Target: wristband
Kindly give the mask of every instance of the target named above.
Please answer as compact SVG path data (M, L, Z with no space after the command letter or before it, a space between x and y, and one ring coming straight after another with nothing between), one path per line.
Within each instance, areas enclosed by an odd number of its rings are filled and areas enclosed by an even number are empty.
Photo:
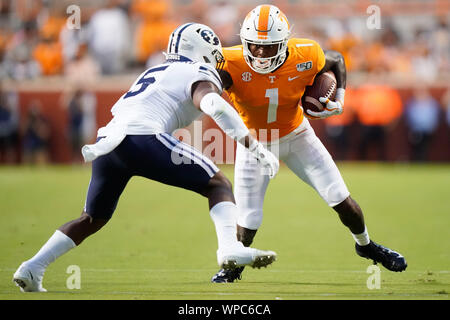
M335 99L336 101L340 101L343 106L344 104L345 89L343 88L339 88L336 90L336 94Z

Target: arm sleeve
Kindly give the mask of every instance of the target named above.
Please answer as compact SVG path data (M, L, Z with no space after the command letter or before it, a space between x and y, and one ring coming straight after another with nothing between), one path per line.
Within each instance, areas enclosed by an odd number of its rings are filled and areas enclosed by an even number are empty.
M202 99L200 103L200 108L205 114L209 115L226 134L232 138L237 141L248 135L249 131L240 117L233 107L217 93L207 93Z

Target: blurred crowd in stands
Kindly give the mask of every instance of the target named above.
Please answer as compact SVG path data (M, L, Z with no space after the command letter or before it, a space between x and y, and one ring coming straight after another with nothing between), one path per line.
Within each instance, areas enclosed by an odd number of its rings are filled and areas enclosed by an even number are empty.
M0 0L0 77L20 80L44 75L73 74L82 64L84 73L116 74L160 60L162 51L166 49L168 37L175 27L187 21L197 21L211 26L219 35L224 46L239 45L239 26L247 11L260 2L254 1L194 0ZM337 9L346 11L335 16L336 10L314 14L305 9L311 7L313 1L268 1L285 10L292 26L293 35L297 37L309 37L315 39L326 49L334 49L344 53L348 70L375 73L387 72L406 77L414 75L419 79L430 81L450 72L450 61L449 12L426 12L407 15L407 2L401 1L404 10L394 14L387 10L389 3L396 0L374 1L380 8L380 29L371 29L368 25L369 15L361 4L371 5L371 1L315 1L332 7L334 3L342 3ZM420 2L437 5L443 1L429 0ZM79 12L68 10L73 5L78 6ZM72 23L78 18L79 25Z
M77 150L87 141L91 141L96 131L96 99L90 87L104 77L140 73L146 67L163 61L169 35L178 25L192 20L211 26L221 38L223 46L240 45L239 26L246 13L262 1L181 0L0 0L0 161L11 159L11 150L20 136L25 160L44 162L51 126L43 113L40 101L33 101L27 108L26 121L19 121L18 97L14 90L1 88L1 82L7 81L20 83L25 80L36 79L44 81L58 75L68 84L61 101L68 114L67 135L75 154L74 161L79 161ZM406 124L411 151L411 160L426 160L430 141L440 125L450 126L450 6L448 1L433 0L425 1L412 0L408 2L396 0L365 1L347 0L334 2L322 0L282 0L266 2L279 6L289 18L294 37L314 38L325 49L337 50L344 55L349 75L349 84L346 97L346 111L342 116L326 119L326 135L337 147L335 157L345 160L355 121L360 125L358 150L359 158L364 159L371 144L377 145L379 160L385 159L386 137L400 119ZM366 24L371 13L365 10L374 3L379 9L381 28L372 28ZM405 83L414 86L412 93L407 99L401 97L396 87ZM448 88L438 97L427 88L437 84ZM80 10L67 10L76 5Z

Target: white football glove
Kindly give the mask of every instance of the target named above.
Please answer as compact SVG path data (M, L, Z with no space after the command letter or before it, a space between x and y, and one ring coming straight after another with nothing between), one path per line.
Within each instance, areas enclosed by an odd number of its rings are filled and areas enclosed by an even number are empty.
M323 119L334 115L338 115L342 113L343 111L343 107L342 103L338 100L336 101L332 101L327 98L321 97L320 96L319 101L322 103L326 103L326 105L323 111L319 112L315 112L307 109L307 113L314 118L316 118Z
M264 147L260 142L255 141L248 149L255 157L262 167L261 174L268 175L270 179L274 178L277 173L279 169L279 161L277 157L271 152Z
M321 103L325 103L326 105L323 111L319 112L315 112L310 110L307 110L307 114L312 117L310 118L317 119L322 119L335 115L340 115L343 111L345 89L341 88L339 88L336 93L336 97L335 101L332 101L327 98L323 97L320 97L319 100Z

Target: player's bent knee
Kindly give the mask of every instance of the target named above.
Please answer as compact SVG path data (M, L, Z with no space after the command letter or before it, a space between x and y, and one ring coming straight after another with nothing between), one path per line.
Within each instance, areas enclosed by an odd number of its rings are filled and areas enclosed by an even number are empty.
M213 178L213 179L217 179L222 186L222 187L227 188L231 190L232 188L232 184L230 180L221 172L218 172Z
M109 220L110 219L96 218L95 218L88 214L88 213L84 211L79 219L81 224L82 224L88 229L94 233L99 230L105 225L106 225Z
M212 189L217 188L225 190L232 192L232 185L229 179L221 172L217 172L211 179L209 182L208 187Z
M348 196L345 200L334 206L333 205L333 209L339 213L342 212L361 212L361 209L357 202L350 196Z
M323 192L319 192L319 193L323 199L327 202L330 207L334 207L346 201L350 196L350 194L348 190L345 186L344 184L336 183L329 185L329 187Z
M218 172L210 179L206 187L199 192L200 194L204 196L210 200L210 205L224 201L230 201L234 203L235 201L232 189L232 185L230 181L226 178L224 174L220 172Z
M108 221L108 219L96 219L92 217L85 212L84 211L80 217L65 224L61 226L58 230L59 230L73 240L76 245L78 245L86 238L95 233L103 227Z

